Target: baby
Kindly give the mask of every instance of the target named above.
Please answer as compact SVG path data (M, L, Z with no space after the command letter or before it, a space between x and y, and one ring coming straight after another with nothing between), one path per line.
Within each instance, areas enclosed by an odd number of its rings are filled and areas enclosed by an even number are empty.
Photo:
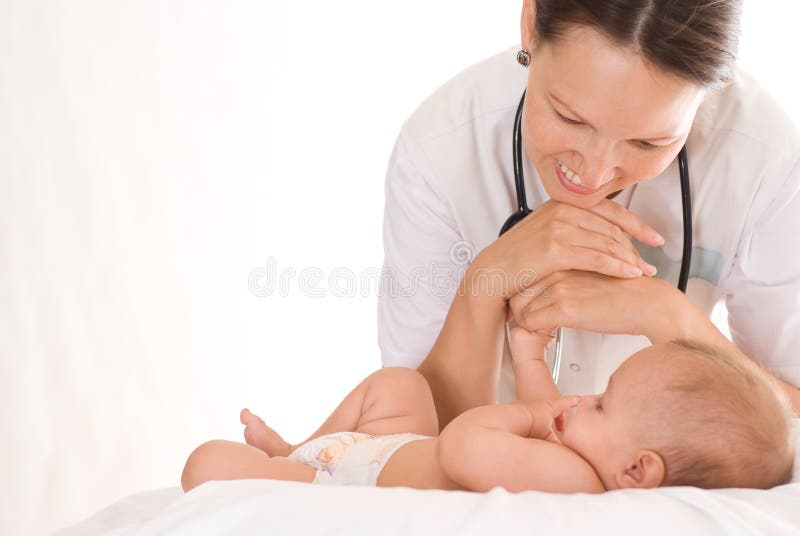
M424 377L415 370L398 367L380 369L352 390L320 428L304 442L294 447L245 408L240 415L247 444L218 440L207 442L190 453L181 480L185 492L209 480L261 478L329 484L367 485L484 491L500 485L510 491L585 492L598 493L613 489L687 485L704 488L745 487L764 489L790 482L793 466L793 446L790 433L791 411L787 401L755 364L718 348L681 340L645 348L627 359L612 376L604 393L592 396L560 397L543 356L551 338L516 327L509 331L518 401L474 408L453 419L438 436L438 422L431 391Z

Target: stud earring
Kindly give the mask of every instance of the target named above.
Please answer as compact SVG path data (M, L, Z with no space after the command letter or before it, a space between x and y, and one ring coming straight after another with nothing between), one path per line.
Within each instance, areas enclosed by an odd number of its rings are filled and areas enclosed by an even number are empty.
M531 62L531 55L524 49L519 51L516 58L519 64L527 68Z

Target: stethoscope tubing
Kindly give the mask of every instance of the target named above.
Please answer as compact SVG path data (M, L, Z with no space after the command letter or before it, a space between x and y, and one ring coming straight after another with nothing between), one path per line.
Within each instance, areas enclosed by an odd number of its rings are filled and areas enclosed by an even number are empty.
M692 249L692 214L691 191L687 149L685 144L678 154L678 164L680 177L683 224L683 243L681 265L677 287L685 294L691 267ZM522 135L521 131L523 110L527 91L523 91L515 116L512 146L515 190L517 203L517 210L509 217L501 228L500 236L533 211L527 206L522 157ZM563 328L559 327L556 331L555 340L554 359L552 373L554 381L558 383L564 345ZM506 344L510 340L509 327L506 323Z

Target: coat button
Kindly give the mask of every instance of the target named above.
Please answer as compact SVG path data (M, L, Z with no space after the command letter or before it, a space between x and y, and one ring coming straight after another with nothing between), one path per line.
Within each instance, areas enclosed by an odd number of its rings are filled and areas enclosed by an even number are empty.
M576 363L571 363L569 366L570 370L571 370L575 372L579 372L581 369L580 365L579 365Z

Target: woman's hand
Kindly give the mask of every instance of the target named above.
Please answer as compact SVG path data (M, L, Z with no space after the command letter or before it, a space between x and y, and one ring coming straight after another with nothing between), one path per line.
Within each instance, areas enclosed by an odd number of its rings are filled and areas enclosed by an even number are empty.
M717 338L715 334L706 332L709 327L718 332L702 312L676 288L663 280L644 277L621 279L586 271L571 270L554 273L512 297L509 302L509 307L518 325L530 331L550 332L560 326L604 333L646 335L653 344L696 333L702 333Z
M655 268L643 261L625 232L646 244L657 246L663 243L663 238L640 218L617 203L605 199L590 209L584 209L551 200L542 205L484 250L476 259L478 267L492 271L499 268L506 279L501 294L507 299L538 280L558 271L574 269L596 272L622 278L636 277L643 274L654 275Z

